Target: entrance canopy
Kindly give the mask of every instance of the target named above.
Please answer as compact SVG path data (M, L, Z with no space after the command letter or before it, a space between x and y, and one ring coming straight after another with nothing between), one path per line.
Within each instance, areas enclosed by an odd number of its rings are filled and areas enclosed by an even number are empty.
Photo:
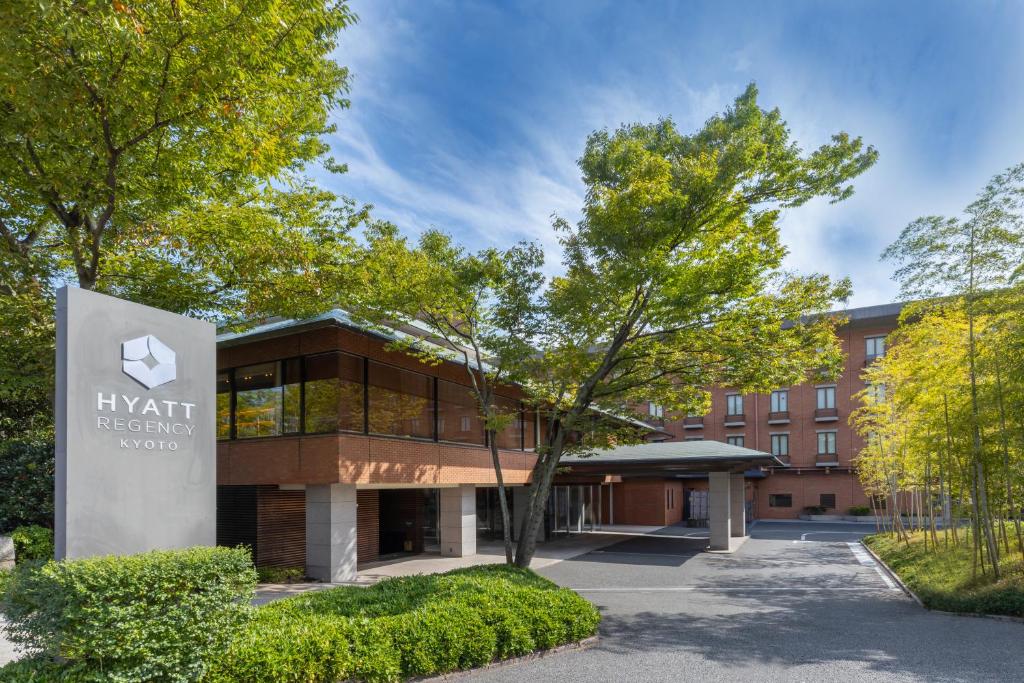
M590 456L564 456L559 463L570 468L572 474L585 475L602 474L671 476L676 473L717 472L739 473L763 467L784 465L779 459L768 453L715 441L700 440L650 443L625 446L599 451Z

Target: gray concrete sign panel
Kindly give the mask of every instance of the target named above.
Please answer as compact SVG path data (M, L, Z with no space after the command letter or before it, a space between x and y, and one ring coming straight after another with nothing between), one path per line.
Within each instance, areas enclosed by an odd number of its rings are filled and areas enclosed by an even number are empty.
M215 326L209 323L81 289L65 287L58 292L57 313L56 438L56 558L62 559L214 544L216 523Z

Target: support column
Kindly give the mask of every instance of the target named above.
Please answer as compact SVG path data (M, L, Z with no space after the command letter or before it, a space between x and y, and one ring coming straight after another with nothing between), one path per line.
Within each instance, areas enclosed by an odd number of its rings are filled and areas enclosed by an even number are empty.
M442 556L462 557L476 554L476 494L474 485L470 484L451 488L440 488L440 543Z
M730 518L731 514L731 491L730 474L726 472L709 472L709 511L710 549L728 551L731 532Z
M731 537L742 537L746 535L745 502L745 478L743 473L734 473L730 475L731 533Z
M357 549L357 519L356 486L351 484L306 485L306 572L310 577L327 582L353 581L356 577Z

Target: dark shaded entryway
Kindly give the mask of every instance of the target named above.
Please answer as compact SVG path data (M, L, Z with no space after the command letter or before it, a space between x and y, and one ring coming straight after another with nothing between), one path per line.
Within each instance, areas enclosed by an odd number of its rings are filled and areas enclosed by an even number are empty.
M417 554L423 552L424 540L425 503L423 490L415 489L379 490L379 556L389 556L402 553Z

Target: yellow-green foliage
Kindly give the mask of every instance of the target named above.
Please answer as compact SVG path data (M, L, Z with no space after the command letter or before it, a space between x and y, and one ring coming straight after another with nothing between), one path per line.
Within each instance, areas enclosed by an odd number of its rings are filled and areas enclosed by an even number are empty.
M972 576L972 550L969 544L945 546L942 542L936 547L924 548L924 533L911 534L909 545L890 535L876 535L865 539L866 543L884 560L930 609L958 612L994 614L1024 617L1024 566L1015 542L1011 541L1011 552L1003 555L1000 567L1002 574L998 581L993 581L991 574Z

